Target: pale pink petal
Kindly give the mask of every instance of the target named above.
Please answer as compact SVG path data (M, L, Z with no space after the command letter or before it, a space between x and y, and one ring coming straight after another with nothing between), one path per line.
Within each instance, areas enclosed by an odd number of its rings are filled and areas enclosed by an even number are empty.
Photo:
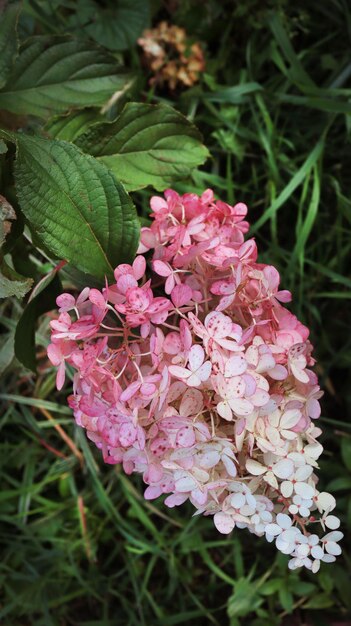
M266 353L268 354L264 354L260 357L258 365L256 369L257 372L260 373L268 372L270 375L270 370L272 370L275 366L275 362L274 358L272 354Z
M202 410L203 406L203 396L200 390L194 389L188 389L184 394L180 404L179 411L180 415L187 417L196 415Z
M168 205L165 199L161 197L157 196L153 196L150 200L150 206L152 210L156 213L168 209Z
M200 455L199 460L200 466L204 468L205 469L210 469L214 467L218 464L220 460L220 456L218 452L216 451L208 451Z
M152 269L159 275L163 277L168 277L171 273L172 275L172 270L168 263L158 260L156 260L152 262Z
M246 387L245 383L242 377L238 376L228 379L226 382L228 396L232 398L242 398L244 395Z
M175 307L180 307L188 304L192 297L192 290L188 285L180 284L182 285L177 285L172 289L171 296L172 301Z
M228 534L234 529L235 525L234 519L229 515L225 513L219 512L214 515L214 523L218 531L223 534Z
M187 494L183 494L177 493L179 494L173 494L169 496L165 499L164 504L170 508L173 508L174 506L178 506L182 504L186 501L188 497Z
M317 419L320 417L321 411L320 403L316 399L312 398L307 401L306 406L308 413L309 416L313 419Z
M190 387L199 387L201 384L201 380L197 372L193 372L186 380L187 385Z
M242 374L246 371L247 367L247 363L245 358L242 354L238 354L233 356L228 359L225 365L225 376L228 377L236 376Z
M297 409L291 409L286 411L285 411L280 420L280 427L284 429L289 429L296 425L300 419L301 417L301 412Z
M56 303L59 308L60 309L68 311L69 310L75 307L76 302L74 297L71 294L67 293L63 293L56 298Z
M185 379L189 378L191 376L191 372L187 369L183 367L174 365L172 365L168 367L170 374L178 378Z
M193 477L189 475L178 479L175 483L176 491L180 492L182 493L191 491L197 487L197 484Z
M210 362L208 361L207 361L198 369L197 374L202 382L207 381L211 373L212 366Z
M228 403L226 402L220 402L217 406L217 411L220 416L224 419L228 421L231 421L233 416L232 415L232 411Z
M205 353L203 349L200 345L196 344L190 349L188 358L190 369L194 372L200 368L204 361L205 355Z
M160 486L148 486L145 491L144 494L144 498L147 500L151 500L157 498L162 494L162 490Z
M211 312L206 316L205 321L205 325L208 331L211 336L217 339L223 338L228 336L231 331L232 327L232 320L227 316L219 312Z
M286 377L287 379L288 373L287 369L282 365L278 364L273 367L275 368L270 369L268 373L270 377L274 379L275 380L285 380Z
M237 475L237 471L236 466L232 459L230 459L227 455L223 455L222 457L222 461L229 475L229 476L234 477Z
M249 374L243 374L242 379L245 383L245 394L243 394L247 397L251 397L255 392L257 387L255 379Z
M281 302L286 303L291 301L292 299L292 295L290 291L286 290L279 290L275 295L276 298Z
M179 354L180 351L181 353L182 346L181 341L180 334L174 331L175 332L170 332L165 338L163 343L163 347L164 351L168 354L174 355Z
M57 390L61 390L64 384L65 378L65 365L64 361L62 361L59 366L56 377L56 384Z
M247 416L251 414L254 408L252 403L247 400L243 398L229 398L228 401L230 406L234 413L235 413L240 416Z
M48 345L47 350L48 357L53 366L59 366L63 358L62 352L61 351L59 347L55 344L52 343Z
M90 289L89 287L85 287L79 295L76 302L77 306L81 305L84 302L88 299L90 291Z
M144 256L142 255L138 255L135 259L132 266L133 270L134 276L137 280L139 280L145 275L146 267L146 261Z
M99 308L103 310L106 306L106 302L105 299L100 291L96 289L90 289L89 298L90 301Z
M176 439L176 443L182 447L189 447L195 444L196 440L195 435L193 428L189 425L190 426L185 426L178 431Z
M122 294L126 294L129 288L130 289L138 286L137 280L135 278L132 274L122 274L117 280L117 288Z
M309 378L307 373L302 369L301 369L294 364L296 363L291 362L291 370L294 376L300 381L304 383L308 383L309 382Z
M236 509L239 509L245 504L246 500L245 496L242 493L238 492L239 493L235 493L230 499L231 506Z
M147 382L149 383L143 383L140 388L140 391L143 396L152 396L156 391L156 387L153 383Z
M257 407L261 407L268 403L270 399L269 393L259 388L257 388L255 392L251 397L250 395L250 400L253 405Z
M132 383L122 392L120 396L120 401L125 402L131 399L137 392L140 388L141 384L140 380Z

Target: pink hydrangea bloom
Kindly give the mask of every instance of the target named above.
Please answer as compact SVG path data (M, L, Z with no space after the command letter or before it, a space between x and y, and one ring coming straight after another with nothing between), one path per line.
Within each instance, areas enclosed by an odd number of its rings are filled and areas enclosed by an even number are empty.
M152 197L152 226L142 229L139 253L132 265L122 264L115 269L114 281L101 291L85 288L77 299L66 293L58 297L59 317L51 322L52 339L47 356L57 369L57 387L63 387L66 362L75 369L74 392L68 400L78 423L100 450L106 463L123 465L125 473L140 472L147 486L144 498L151 499L166 494L165 505L175 507L190 499L198 514L211 515L219 532L228 534L237 526L265 538L290 557L289 568L304 566L315 572L322 562L332 562L341 551L337 543L342 537L337 516L330 514L336 505L332 495L317 490L316 463L323 449L317 440L321 432L314 422L320 415L319 400L322 394L315 373L310 369L314 364L308 329L283 305L291 300L291 293L280 289L279 272L272 266L258 263L256 241L244 238L250 225L244 220L248 209L242 202L232 206L217 200L209 189L200 196L167 190L164 198ZM149 265L142 254L152 252Z

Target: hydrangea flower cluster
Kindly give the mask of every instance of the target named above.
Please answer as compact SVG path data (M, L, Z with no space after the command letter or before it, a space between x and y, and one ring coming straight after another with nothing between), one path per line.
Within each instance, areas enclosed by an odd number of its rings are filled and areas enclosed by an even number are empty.
M113 282L101 290L85 288L77 299L67 292L58 297L59 317L51 322L52 342L48 348L48 357L57 370L57 388L63 387L67 362L75 369L73 394L68 400L77 422L102 452L105 463L122 464L126 473L139 472L147 485L145 499L154 499L166 493L165 505L172 508L190 500L198 514L211 515L219 532L228 534L237 526L264 537L290 558L289 568L305 567L316 573L322 562L333 562L341 550L337 542L342 538L337 517L331 513L336 504L333 495L318 490L315 469L323 446L317 441L321 431L315 424L320 414L319 400L322 394L315 373L310 369L314 363L308 329L283 305L291 300L291 293L279 289L280 273L272 266L258 263L255 239L243 240L250 227L245 219L247 208L242 202L232 206L215 199L211 189L199 196L167 190L164 197L151 198L152 225L142 229L138 255L132 265L122 264L115 269Z

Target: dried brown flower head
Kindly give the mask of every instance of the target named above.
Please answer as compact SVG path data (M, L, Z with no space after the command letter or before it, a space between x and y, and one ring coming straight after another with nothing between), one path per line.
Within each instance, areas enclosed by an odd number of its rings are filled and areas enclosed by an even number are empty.
M189 43L185 29L174 25L170 25L164 21L157 25L154 29L148 29L144 31L142 37L137 40L143 51L143 56L146 66L154 73L149 83L162 85L167 84L172 91L178 86L184 86L189 87L195 84L199 79L200 72L204 70L205 64L203 51L199 43Z

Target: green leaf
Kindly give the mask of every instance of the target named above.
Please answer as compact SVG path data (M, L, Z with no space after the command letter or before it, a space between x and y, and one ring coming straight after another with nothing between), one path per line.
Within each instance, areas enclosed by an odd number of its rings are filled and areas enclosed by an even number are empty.
M305 604L304 605L304 609L319 609L328 608L332 606L333 606L334 602L333 598L327 594L322 593L316 595L312 598Z
M284 583L284 581L280 578L273 578L264 583L260 589L260 593L265 596L269 596L272 595L278 591Z
M291 80L297 84L302 89L308 89L316 90L316 85L307 73L295 52L291 44L289 35L285 30L282 24L280 16L278 13L273 13L268 22L274 37L281 49L286 59L290 65L290 72Z
M73 19L74 24L90 37L105 47L115 51L125 50L131 47L148 23L149 17L149 4L148 0L111 0L103 2L103 6L99 3L92 0L78 0L77 4L76 13Z
M323 153L325 142L324 136L322 136L312 150L302 165L279 195L274 200L271 205L250 229L250 233L253 234L270 218L282 207L292 194L305 179L313 167L317 162Z
M328 491L332 492L332 493L345 490L351 490L351 477L349 476L343 476L338 478L337 478L328 483L327 486Z
M279 589L279 600L282 607L287 613L291 613L293 608L293 596L292 594L284 583Z
M29 290L33 282L32 278L27 278L20 275L3 260L0 262L0 299L15 296L21 299Z
M209 93L205 93L203 96L204 99L210 102L222 103L241 104L248 101L247 95L248 96L263 90L262 86L256 82L249 82L229 87L223 87L223 88Z
M85 132L94 124L99 124L104 119L99 114L96 109L83 109L83 110L60 116L55 117L49 120L43 130L53 139L68 141L73 142L78 138L78 136Z
M351 472L351 439L347 438L343 438L341 441L341 455L344 463L347 469Z
M30 114L44 118L52 114L72 108L81 108L89 106L103 106L114 93L127 89L131 76L124 73L118 66L114 57L104 51L93 43L67 37L38 36L30 39L21 47L20 52L8 81L8 85L0 91L0 107L17 114Z
M114 269L118 264L132 259L138 243L139 225L134 205L122 186L105 166L89 155L84 155L75 145L60 141L52 141L21 135L17 135L18 155L15 167L16 188L20 205L32 229L48 250L58 258L66 260L82 271L89 273L103 281L105 276L112 277Z
M10 4L8 7L6 2L0 4L0 88L5 84L11 71L14 60L17 54L18 46L16 27L20 7L19 3Z
M249 578L240 578L235 585L233 594L228 599L227 611L229 618L244 617L256 610L261 606L263 600L259 593L258 588L257 581L253 581Z
M56 306L56 297L62 292L62 287L57 273L60 266L57 266L46 276L34 288L29 301L18 322L15 333L15 354L19 361L29 369L36 372L35 343L35 329L37 320L40 315L52 309Z
M200 132L183 115L164 104L152 105L140 103L128 103L116 121L95 126L79 137L76 143L84 150L99 158L118 178L129 190L136 190L150 185L161 192L173 182L188 176L192 170L204 162L209 155L206 147L202 145Z
M10 330L9 332L3 335L0 339L0 375L4 374L3 373L11 363L14 357L14 331Z

